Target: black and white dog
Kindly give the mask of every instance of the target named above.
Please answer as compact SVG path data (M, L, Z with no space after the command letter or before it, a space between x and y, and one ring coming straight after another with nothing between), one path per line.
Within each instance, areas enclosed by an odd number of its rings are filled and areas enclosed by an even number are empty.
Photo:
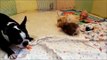
M19 48L23 48L27 46L29 44L29 40L30 42L33 38L29 36L28 31L26 29L26 23L27 19L26 15L22 23L20 24L19 24L14 20L7 16L7 15L0 13L0 47L2 50L8 54L9 58L14 59L17 57L14 51L11 51L13 50L9 47L12 45L15 45L19 47Z

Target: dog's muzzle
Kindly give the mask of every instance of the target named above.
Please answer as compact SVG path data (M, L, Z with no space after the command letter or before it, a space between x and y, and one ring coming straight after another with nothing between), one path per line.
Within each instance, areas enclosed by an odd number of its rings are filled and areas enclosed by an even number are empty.
M25 47L28 45L29 45L29 41L25 41L21 44Z
M15 45L19 48L26 48L29 44L29 40L24 40L21 44L17 45Z

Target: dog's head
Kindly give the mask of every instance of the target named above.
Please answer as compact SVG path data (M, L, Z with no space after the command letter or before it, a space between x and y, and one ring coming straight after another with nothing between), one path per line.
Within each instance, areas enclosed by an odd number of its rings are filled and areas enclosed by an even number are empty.
M27 20L27 17L25 16L24 20L23 21L21 24L15 23L14 22L10 22L7 24L7 26L4 32L5 35L7 35L8 38L8 40L11 44L13 44L19 47L19 48L23 48L26 47L29 44L29 39L27 39L27 33L25 31L28 31L25 29L25 25ZM25 29L25 30L24 29Z

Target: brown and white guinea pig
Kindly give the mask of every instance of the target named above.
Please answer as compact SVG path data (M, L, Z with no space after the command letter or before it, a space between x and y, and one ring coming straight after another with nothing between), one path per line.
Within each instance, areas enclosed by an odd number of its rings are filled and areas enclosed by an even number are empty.
M77 20L77 17L72 15L67 15L69 16L61 16L57 21L57 26L61 28L63 32L64 32L69 35L74 36L72 35L77 35L79 32L78 27L79 27L77 23L78 21L79 23L79 17Z
M59 26L59 27L63 25L65 23L76 23L76 25L79 21L79 16L70 14L68 15L60 16L58 20L57 21L57 26Z
M76 25L79 21L80 17L76 15L74 15L70 14L66 16L67 18L67 22L70 23L76 23Z

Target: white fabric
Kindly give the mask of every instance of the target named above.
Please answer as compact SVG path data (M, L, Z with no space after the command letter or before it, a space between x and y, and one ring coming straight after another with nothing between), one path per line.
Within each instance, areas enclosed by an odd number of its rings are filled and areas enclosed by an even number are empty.
M22 56L21 58L19 57L15 60L19 60L29 59L36 60L65 60L80 59L87 59L85 60L90 59L96 60L101 59L107 59L107 48L106 50L107 46L107 41L100 41L102 42L94 41L89 41L85 40L87 41L82 40L78 40L74 38L72 39L73 38L64 37L50 36L46 36L44 37L36 38L36 40L31 43L32 45L32 49L31 51L23 50L20 52L18 56ZM25 54L25 56L22 55Z

